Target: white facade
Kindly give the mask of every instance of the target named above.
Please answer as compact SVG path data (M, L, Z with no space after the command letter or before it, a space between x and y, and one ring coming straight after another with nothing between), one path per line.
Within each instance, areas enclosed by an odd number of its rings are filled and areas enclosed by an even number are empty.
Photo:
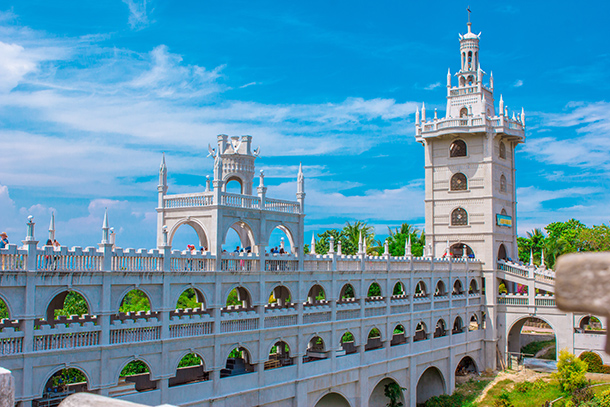
M305 182L301 168L297 176L296 202L269 199L262 172L253 196L257 150L251 149L252 137L218 136L216 149L209 149L214 161L214 175L202 193L169 195L165 157L159 170L157 250L125 250L114 247L106 216L100 248L38 248L31 219L23 248L12 245L0 251L0 298L7 304L10 316L0 322L0 364L14 373L17 401L27 407L45 395L48 380L62 368L79 368L88 380L78 389L152 405L164 403L195 406L337 406L360 407L386 405L382 386L393 381L405 388L404 405L413 406L431 396L454 390L457 365L469 359L478 370L494 367L519 345L518 333L524 321L532 315L548 321L556 332L558 345L578 352L601 342L599 337L580 329L583 317L556 310L553 271L516 264L506 258L516 258L514 150L524 139L524 116L509 118L501 98L496 114L492 77L485 87L479 59L479 36L472 33L470 23L466 34L460 37L460 68L454 88L449 74L446 117L427 119L424 106L416 119L416 139L425 146L426 202L426 234L429 246L424 257L402 256L343 255L331 248L329 255L304 254ZM88 315L55 319L53 310L61 308L68 292L78 292L88 302ZM172 240L177 228L191 225L197 232L203 252L172 250ZM150 302L152 311L126 314L118 311L122 300L133 289L144 291ZM265 253L269 237L276 227L286 233L292 251L282 256ZM119 379L122 368L132 360L144 361L151 371L137 384ZM226 253L221 249L229 227L236 230L247 253ZM178 297L191 288L204 305L201 309L178 309ZM181 359L192 352L204 360L195 373L177 367ZM228 193L225 185L235 179L241 184L241 194ZM227 306L227 297L236 288L240 306ZM498 296L498 282L505 281L510 293ZM528 295L514 293L517 283L528 287ZM371 285L378 284L382 295L369 295ZM270 355L272 348L281 349L281 360ZM234 348L242 349L241 357L228 357ZM355 296L344 298L350 285ZM344 333L351 332L354 341L345 338Z

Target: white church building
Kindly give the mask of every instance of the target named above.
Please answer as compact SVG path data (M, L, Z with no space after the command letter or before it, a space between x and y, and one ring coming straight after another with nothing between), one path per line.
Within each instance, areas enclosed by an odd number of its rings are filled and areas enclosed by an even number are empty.
M436 395L453 392L459 374L501 368L520 352L520 329L530 316L544 320L554 329L558 347L577 353L604 348L604 337L582 329L591 316L560 312L554 304L554 271L510 261L517 258L516 223L515 149L525 141L525 115L508 112L501 97L496 101L492 74L487 75L480 66L479 35L473 33L469 22L466 34L460 35L459 70L455 75L447 74L447 107L444 114L422 108L416 112L415 137L425 153L425 218L426 246L423 257L414 257L408 243L403 257L390 256L387 249L380 256L367 255L362 243L358 255L343 255L341 245L331 240L328 254L304 253L305 177L299 168L295 202L268 197L263 172L256 174L255 163L260 151L253 148L252 137L219 135L209 153L214 159L214 172L201 193L169 194L165 157L159 170L157 248L149 250L116 248L111 236L109 217L105 217L99 247L53 249L39 244L30 218L24 244L0 249L0 299L6 304L10 317L0 321L0 366L13 372L18 406L54 406L72 392L84 391L150 405L304 407L374 407L387 405L383 387L394 382L405 389L401 396L405 406L416 406ZM56 318L55 312L74 291L87 301L88 314ZM192 226L203 250L181 251L171 247L177 229ZM132 289L146 294L151 311L120 312L120 305ZM270 235L278 229L285 234L285 254L269 253ZM225 251L228 230L236 230L244 252ZM178 298L186 291L195 292L199 308L178 308ZM148 371L125 376L122 369L136 360ZM62 371L81 371L79 383L62 383ZM238 181L241 193L227 192L228 182ZM181 361L195 356L200 363L183 367ZM231 293L236 293L238 305L227 304ZM498 294L499 283L504 283L509 293ZM517 285L528 286L527 294L518 294Z

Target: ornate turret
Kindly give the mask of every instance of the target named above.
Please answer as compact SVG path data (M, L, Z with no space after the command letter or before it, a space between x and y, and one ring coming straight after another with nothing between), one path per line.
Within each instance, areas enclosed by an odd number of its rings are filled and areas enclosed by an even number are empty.
M300 162L297 180L297 192L296 196L299 203L301 212L304 213L304 203L305 195L306 195L304 191L304 175L302 169L302 165Z
M252 195L252 186L255 169L255 160L259 154L259 148L252 150L251 146L252 136L231 136L222 134L217 136L217 149L213 149L209 145L210 156L213 156L215 160L214 171L214 187L218 186L225 193L227 183L234 180L239 182L241 186L241 193L247 195Z

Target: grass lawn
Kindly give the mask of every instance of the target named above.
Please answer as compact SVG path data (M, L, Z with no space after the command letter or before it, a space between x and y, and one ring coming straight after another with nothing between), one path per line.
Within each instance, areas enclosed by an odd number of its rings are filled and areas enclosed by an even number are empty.
M553 340L532 342L525 346L521 348L521 353L530 355L534 355L538 352L546 347L551 345L555 346L556 342L554 338ZM552 349L552 351L546 353L548 354L543 355L542 359L556 360L555 349Z
M510 400L515 407L521 407L542 406L547 401L551 401L563 395L556 380L550 381L544 388L536 390L533 389L524 393L513 391L515 382L509 379L505 379L497 383L493 388L489 390L486 396L478 406L486 406L493 407L494 402L503 391L508 391L510 394Z
M485 378L471 379L469 381L457 386L455 392L461 394L464 398L462 402L462 407L474 407L475 405L474 400L480 395L482 391L493 379L493 377L489 378Z

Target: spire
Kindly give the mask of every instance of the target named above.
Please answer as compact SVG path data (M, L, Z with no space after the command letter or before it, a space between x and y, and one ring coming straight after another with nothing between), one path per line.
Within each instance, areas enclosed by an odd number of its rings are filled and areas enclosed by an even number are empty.
M450 88L451 86L451 75L450 68L448 69L447 78L447 87Z
M420 114L418 106L416 109L415 118L415 124L418 125L420 124Z
M297 194L301 194L304 193L304 175L302 169L302 163L300 163L299 166L297 181Z
M494 84L493 71L491 71L490 74L490 88L493 92Z
M530 255L529 266L533 266L534 265L533 258L533 248L530 248Z
M405 256L411 257L412 256L412 252L411 241L410 235L407 235L407 238L405 242Z
M358 253L362 253L363 251L363 246L362 231L360 231L359 234L358 252Z
M425 103L422 103L422 108L421 119L422 123L426 122L426 114Z
M389 255L389 242L387 238L384 243L384 255Z
M504 104L503 97L504 96L500 95L499 108L500 116L503 115L504 111Z
M316 254L315 241L315 233L312 233L312 237L310 247L310 254Z
M49 229L49 239L53 241L54 239L55 241L55 219L54 212L52 212Z
M437 108L435 108L434 113L434 120L437 120L438 118L437 112Z
M544 249L542 249L541 254L541 260L540 267L545 268L546 268L545 263L544 253Z
M515 113L513 110L512 116L512 120L515 121L516 121Z
M167 191L167 168L165 158L165 154L163 153L162 157L162 161L160 165L159 174L159 179L158 192L161 194L165 194Z
M522 107L521 115L520 116L521 124L524 125L525 125L525 119L524 108Z
M103 235L101 243L104 244L108 244L110 243L109 238L109 231L108 212L106 207L104 215L102 230L103 231Z

